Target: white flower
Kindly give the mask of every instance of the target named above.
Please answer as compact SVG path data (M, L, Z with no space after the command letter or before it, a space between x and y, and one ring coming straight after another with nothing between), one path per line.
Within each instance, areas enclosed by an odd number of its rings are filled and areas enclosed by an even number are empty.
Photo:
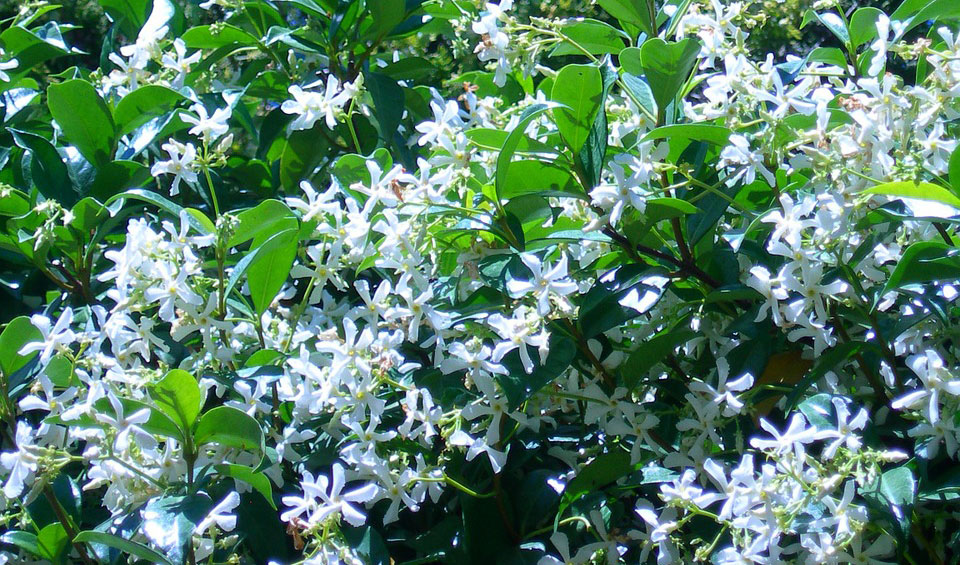
M232 114L232 110L229 105L222 108L217 108L212 115L209 115L204 105L198 103L189 108L199 116L195 117L188 114L182 114L183 121L195 125L189 131L190 134L200 136L206 144L210 144L228 131L230 126L227 123Z
M551 292L560 296L565 296L577 291L577 285L568 279L566 254L561 253L561 257L555 265L551 266L542 262L537 256L529 253L520 254L520 259L533 275L532 279L525 281L513 279L507 282L507 289L513 297L519 298L532 293L537 300L539 315L546 315L550 310L549 296Z
M207 516L195 527L194 534L203 534L212 527L216 527L225 532L232 531L236 526L237 520L237 516L233 513L240 503L240 495L235 491L231 491L224 499L211 509Z
M171 139L160 147L170 155L170 160L156 162L151 168L151 174L155 176L162 174L175 174L171 187L170 193L173 197L178 194L181 181L192 183L197 182L198 178L195 161L197 154L195 146L189 143L185 145Z
M376 485L369 483L361 487L344 493L345 477L343 466L336 462L332 468L331 479L320 475L315 482L311 474L305 471L300 486L304 493L302 497L285 495L282 499L283 504L292 508L281 514L281 520L289 522L306 512L309 514L306 521L312 526L331 516L341 516L351 525L358 527L364 524L366 517L353 503L366 503L376 497L379 490Z
M31 342L26 344L18 351L18 355L27 355L36 351L40 351L40 364L46 366L54 352L67 348L75 342L78 336L70 328L73 318L73 310L67 306L63 311L55 324L51 325L51 319L41 314L31 315L31 323L42 333L42 341Z

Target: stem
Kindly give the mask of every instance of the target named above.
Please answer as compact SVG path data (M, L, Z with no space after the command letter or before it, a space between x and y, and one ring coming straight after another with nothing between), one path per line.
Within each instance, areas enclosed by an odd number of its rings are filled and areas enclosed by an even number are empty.
M475 491L457 481L448 475L444 474L442 479L421 478L417 479L422 482L444 482L462 492L476 498L491 498L497 495L495 492L485 493L482 494Z
M220 215L218 202L211 176L209 170L209 166L204 163L203 169L204 173L208 186L215 214L218 219ZM204 152L206 155L206 146Z
M78 542L73 541L78 535L71 518L65 511L59 501L56 497L49 483L44 485L42 491L47 501L53 510L67 535L80 557L81 561L88 565L92 565L95 563L89 557L83 544Z
M346 121L354 144L355 149L358 154L362 153L360 145L356 131L353 122L352 117L354 112L356 101L355 97L351 102L349 109L347 113Z

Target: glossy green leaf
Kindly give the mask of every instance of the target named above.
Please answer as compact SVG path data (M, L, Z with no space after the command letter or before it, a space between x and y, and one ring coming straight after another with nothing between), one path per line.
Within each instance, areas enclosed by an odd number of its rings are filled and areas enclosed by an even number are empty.
M0 372L8 378L25 365L32 359L37 356L39 352L35 352L25 355L19 355L19 350L28 343L39 341L43 341L43 334L31 323L29 317L21 316L11 320L0 334Z
M568 168L549 162L529 160L511 162L505 178L501 198L508 199L527 194L544 193L548 192L557 195L563 194L585 198L585 194L576 179Z
M254 246L265 245L267 241L271 241L268 252L260 252L247 269L247 280L252 300L257 313L261 314L267 310L287 279L297 253L299 230L293 227L270 234L265 233L254 240Z
M893 272L888 279L884 288L884 293L911 284L928 283L938 281L960 280L960 250L940 242L932 241L924 241L912 244L903 253Z
M229 24L217 23L219 24L195 26L184 33L181 38L189 49L214 49L232 45L237 46L253 46L257 44L257 38L240 28Z
M247 466L232 464L224 464L215 466L216 471L223 476L232 478L247 483L263 496L263 497L275 511L277 508L273 499L271 482L265 474L256 471Z
M636 26L649 37L656 36L657 25L656 25L655 16L651 17L647 0L598 0L597 3L612 16L625 23L631 24Z
M656 128L645 134L641 141L646 141L662 139L670 140L699 141L705 141L722 147L726 145L732 132L727 127L709 124L675 124Z
M850 41L855 48L872 41L877 38L877 29L876 24L883 12L877 8L871 7L861 7L856 10L850 18L849 29Z
M130 200L136 200L155 205L162 210L166 211L174 217L179 218L180 213L183 209L188 211L187 220L191 227L197 231L204 234L212 233L211 227L212 223L207 217L205 221L198 218L199 212L191 209L185 209L178 205L173 203L156 193L140 189L134 189L112 196L103 204L107 206L119 199Z
M834 12L819 13L812 10L807 10L801 24L801 29L805 27L811 22L816 20L826 27L832 34L844 44L850 43L850 33L841 17Z
M599 102L599 106L588 128L587 138L581 148L575 155L575 159L582 172L586 192L590 191L601 183L602 172L606 163L608 135L608 126L605 105L608 94L618 75L610 65L605 62L599 66L602 89Z
M188 552L188 545L191 541L196 525L203 520L213 505L212 500L204 492L185 496L165 496L152 499L139 511L142 519L140 530L152 544L162 551L168 561L172 563L185 563Z
M188 372L178 369L170 370L151 390L151 397L156 405L169 417L178 424L185 434L189 434L201 410L203 399L203 395L196 379Z
M67 166L60 155L51 143L44 138L31 132L9 129L17 146L30 150L30 169L33 183L44 197L58 201L63 206L72 206L77 200L78 196L72 185L69 175Z
M102 200L106 200L123 191L143 187L152 179L149 168L139 162L127 160L116 160L108 163L99 168L92 184L90 191L91 196Z
M948 205L960 210L960 198L945 188L926 182L897 181L884 183L863 191L864 194L875 194L932 201Z
M116 130L110 109L97 92L93 85L84 80L76 79L49 86L47 92L47 103L51 114L62 130L65 138L74 145L87 160L99 167L112 160L116 149Z
M37 536L37 545L40 555L56 565L63 563L66 556L67 550L70 545L70 541L64 527L58 522L48 524L48 525L41 529Z
M183 95L169 88L159 85L145 85L129 93L121 99L114 110L113 115L118 134L123 135L128 133L152 119L172 110L179 103L187 99Z
M271 235L261 243L246 253L242 259L234 266L225 288L225 293L229 295L249 269L260 257L266 256L283 247L288 246L291 239L296 239L297 235L297 230L289 229ZM288 274L284 272L284 278Z
M948 166L948 178L952 189L955 194L960 194L960 146L951 153L951 155Z
M632 353L624 365L623 374L624 385L630 390L636 387L647 375L652 368L672 354L679 347L697 335L687 327L677 326L668 329L646 340L641 348Z
M0 536L0 543L13 545L38 557L44 557L38 543L37 535L28 532L8 530Z
M383 74L370 72L365 75L366 84L374 103L375 116L378 123L378 130L383 141L389 143L397 131L403 115L405 99L404 91L395 80Z
M273 199L263 201L256 206L238 213L237 217L238 223L228 243L228 247L233 247L265 235L271 235L281 230L295 228L297 224L297 217L289 207L281 201Z
M78 543L84 543L101 544L118 550L124 553L147 561L154 564L167 565L173 565L165 556L142 544L131 540L125 539L115 535L104 532L88 530L79 532L73 540Z
M624 32L606 23L596 20L587 18L568 20L561 24L561 31L569 40L561 42L550 52L550 56L573 55L584 55L584 51L592 55L615 54L623 50L630 38Z
M515 409L537 392L561 375L570 365L577 351L575 342L558 332L552 332L549 341L549 353L544 363L540 363L539 355L535 349L529 347L529 352L534 363L534 368L530 374L526 373L518 350L513 351L505 356L502 363L509 373L503 375L498 373L495 377L503 389L511 409ZM522 347L528 347L525 343Z
M263 434L259 424L253 418L242 411L232 407L220 406L210 410L202 415L196 429L195 442L198 446L212 443L216 443L226 447L248 450L263 451Z
M497 158L497 164L495 182L495 186L498 199L503 199L502 193L506 191L507 176L511 165L512 159L524 136L524 131L532 120L556 105L550 104L537 103L530 106L522 113L517 124L507 137Z
M595 492L609 485L632 471L631 457L628 452L618 450L602 454L597 457L583 468L577 474L564 488L557 518L561 516L564 509L574 502L588 493Z
M697 63L697 59L700 49L700 43L695 39L689 38L676 42L668 43L659 38L654 38L645 42L641 48L641 64L646 78L661 116L665 114L667 106L677 97Z

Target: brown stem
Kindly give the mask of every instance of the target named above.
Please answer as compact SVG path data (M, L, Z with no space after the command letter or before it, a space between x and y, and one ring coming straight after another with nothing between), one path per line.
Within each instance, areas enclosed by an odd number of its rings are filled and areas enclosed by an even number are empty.
M49 484L45 484L42 491L47 501L52 508L67 535L80 557L81 561L88 565L94 565L94 562L89 557L83 544L73 540L77 537L77 532L73 525L72 520L66 513Z

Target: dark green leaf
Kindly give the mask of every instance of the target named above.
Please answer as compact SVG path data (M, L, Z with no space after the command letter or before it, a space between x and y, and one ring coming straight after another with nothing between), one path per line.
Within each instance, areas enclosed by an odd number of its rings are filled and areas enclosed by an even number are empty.
M915 243L909 246L904 252L887 282L882 294L909 284L926 283L944 280L960 280L960 255L958 249L940 242L929 241Z
M518 349L513 351L505 356L502 362L503 366L509 371L507 375L495 375L507 397L511 411L515 409L533 395L555 379L569 367L577 351L575 342L558 332L552 332L549 341L549 353L544 363L540 364L539 353L533 349L529 349L534 365L533 373L527 374L523 366ZM528 347L524 344L520 347Z
M73 144L87 160L99 167L112 160L116 149L116 130L110 110L91 83L84 80L76 79L49 86L47 93L47 104L53 117L62 129L65 138Z
M88 530L78 533L74 540L76 543L93 543L100 544L117 549L125 554L139 558L155 564L168 565L173 565L166 557L143 544L104 532Z
M128 133L152 119L172 110L180 102L186 100L183 95L169 88L159 85L145 85L129 93L121 99L114 111L113 115L118 134L123 135Z
M375 115L378 123L381 139L387 143L392 139L398 128L403 115L405 95L402 89L395 80L383 74L370 72L366 74L366 84L374 103Z
M30 132L9 129L17 146L30 150L30 169L33 183L46 198L57 200L62 206L71 207L77 200L78 196L71 183L67 167L60 155L50 142L38 135Z

